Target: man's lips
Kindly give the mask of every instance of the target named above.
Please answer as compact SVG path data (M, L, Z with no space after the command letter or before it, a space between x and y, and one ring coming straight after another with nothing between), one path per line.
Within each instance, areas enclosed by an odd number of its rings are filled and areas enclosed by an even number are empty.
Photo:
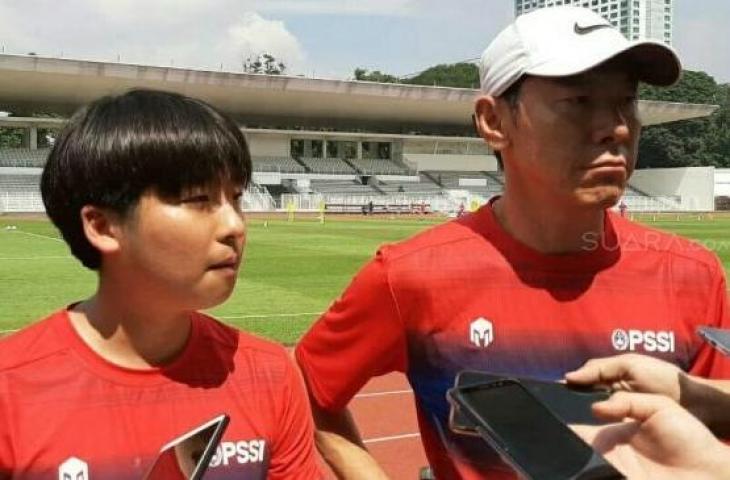
M208 269L237 269L239 265L240 261L240 256L230 256L223 260L213 264Z
M628 165L626 161L617 159L618 160L606 160L594 162L584 167L585 170L612 169L628 169Z

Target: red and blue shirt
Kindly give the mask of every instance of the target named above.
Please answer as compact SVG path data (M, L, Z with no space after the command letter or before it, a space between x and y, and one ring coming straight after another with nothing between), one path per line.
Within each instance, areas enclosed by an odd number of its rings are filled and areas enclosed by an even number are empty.
M544 255L516 241L499 226L489 204L475 213L433 228L402 243L381 248L374 259L363 268L340 297L305 336L295 352L315 402L331 411L342 409L370 378L393 371L405 372L414 391L423 444L437 478L508 478L514 476L479 439L457 435L449 431L446 394L459 370L470 369L557 381L589 359L629 352L647 354L669 361L692 373L707 377L730 377L730 363L694 334L698 324L728 327L724 273L716 257L698 244L636 224L607 212L604 236L588 239L589 248L576 254Z

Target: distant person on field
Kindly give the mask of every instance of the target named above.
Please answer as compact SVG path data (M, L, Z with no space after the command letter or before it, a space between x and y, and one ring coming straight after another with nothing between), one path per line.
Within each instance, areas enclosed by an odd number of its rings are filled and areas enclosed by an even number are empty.
M384 474L363 445L346 405L370 378L394 371L406 372L415 395L422 441L437 479L515 478L515 474L481 440L449 431L446 392L461 369L474 369L557 381L589 359L632 350L664 359L697 376L729 376L730 363L693 334L697 325L728 326L724 272L715 254L691 243L631 222L611 212L621 197L635 165L641 123L638 115L637 92L639 81L661 86L671 85L680 77L681 65L672 48L657 42L629 42L607 20L587 9L567 6L541 9L521 16L494 39L481 58L481 95L475 103L475 123L481 137L501 158L504 168L504 194L493 198L476 212L428 230L403 243L382 247L298 345L295 353L306 380L318 429L317 443L326 460L342 478L381 478Z
M207 472L214 478L279 479L308 479L321 477L314 447L311 417L301 378L284 348L230 327L198 311L222 304L234 290L247 236L239 199L251 178L251 161L246 141L235 123L204 102L171 93L141 90L99 99L76 113L56 141L42 174L41 189L47 213L74 254L86 267L99 273L97 290L91 297L74 303L0 341L0 479L66 478L70 469L88 471L87 479L141 479L164 444L224 412L232 418Z
M621 218L622 217L626 217L626 213L628 209L628 207L624 201L622 200L619 205L619 210Z

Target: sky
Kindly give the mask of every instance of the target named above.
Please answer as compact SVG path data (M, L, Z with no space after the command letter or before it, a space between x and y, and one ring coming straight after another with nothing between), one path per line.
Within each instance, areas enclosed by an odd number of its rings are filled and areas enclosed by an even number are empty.
M287 65L287 73L310 77L344 79L351 78L356 67L403 76L419 72L433 65L475 59L498 32L514 18L514 0L90 0L0 0L0 51L23 54L31 52L46 56L241 72L243 60L267 51ZM730 81L730 0L674 0L674 46L688 69L706 71L722 84Z

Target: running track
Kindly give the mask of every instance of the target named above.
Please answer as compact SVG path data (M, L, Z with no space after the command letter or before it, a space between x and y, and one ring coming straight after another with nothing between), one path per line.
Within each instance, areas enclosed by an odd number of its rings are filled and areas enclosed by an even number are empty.
M351 402L349 406L354 416L363 439L370 452L384 469L390 478L400 480L417 480L420 468L428 464L421 445L412 393L404 375L397 373L393 373L385 376L372 379ZM336 478L332 475L328 478Z

